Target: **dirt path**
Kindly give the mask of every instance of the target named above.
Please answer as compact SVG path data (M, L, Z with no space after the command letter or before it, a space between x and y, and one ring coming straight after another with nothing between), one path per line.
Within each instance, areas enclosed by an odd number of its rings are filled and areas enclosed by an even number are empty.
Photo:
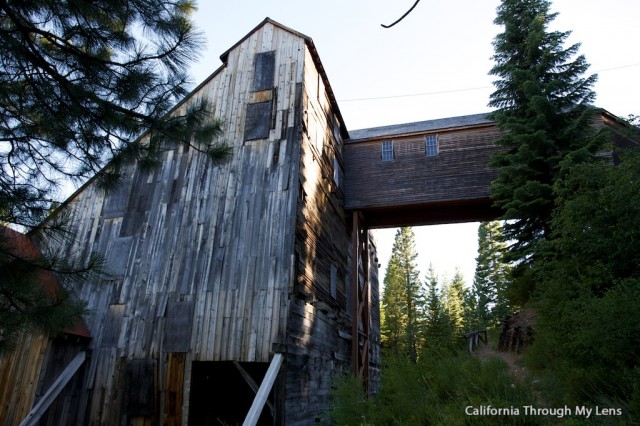
M539 406L547 406L542 394L535 386L540 380L531 380L531 377L527 382L527 372L524 366L519 365L522 355L512 352L506 352L500 351L492 347L490 343L485 345L481 342L474 352L474 356L481 360L485 360L492 357L496 357L505 361L511 374L520 384L529 388L535 400Z
M505 352L499 351L493 348L490 343L485 345L481 342L474 352L474 355L481 360L484 360L491 357L495 357L503 359L507 365L510 372L521 384L524 384L525 374L525 368L519 365L518 362L522 356L512 352Z

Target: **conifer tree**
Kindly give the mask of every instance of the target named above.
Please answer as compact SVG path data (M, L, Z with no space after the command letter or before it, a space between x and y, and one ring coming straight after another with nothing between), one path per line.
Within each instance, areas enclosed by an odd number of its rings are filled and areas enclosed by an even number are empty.
M439 285L438 278L432 264L430 264L425 282L426 291L425 304L425 316L426 318L423 333L426 347L447 345L451 343L451 329L448 316L444 308L441 291L439 289Z
M230 148L218 139L222 131L220 122L212 119L206 100L181 108L172 109L187 94L187 64L197 56L204 41L189 21L196 4L190 0L149 1L145 0L76 0L0 1L0 167L0 224L26 231L42 240L67 236L63 221L42 221L58 201L60 185L70 181L80 183L93 176L108 189L117 184L123 165L136 161L142 168L156 165L167 147L182 144L202 152L216 164L229 158ZM36 329L53 333L78 320L84 308L70 299L69 282L85 282L100 263L96 255L83 264L72 264L55 253L43 252L25 255L8 232L0 232L0 349L8 348L18 333ZM60 286L53 298L41 287L40 276L55 273ZM147 135L143 143L139 142L141 135Z
M176 111L169 117L165 116L187 93L187 64L196 57L203 44L202 36L192 26L190 16L196 5L190 0L150 1L144 0L118 0L70 1L31 0L0 2L0 164L0 221L29 228L38 226L56 198L56 191L64 181L80 182L97 174L104 185L112 186L117 182L123 163L137 160L143 165L155 164L168 144L186 144L207 153L215 161L225 160L229 154L227 147L216 140L221 130L220 123L211 119L206 101ZM136 139L145 133L149 135L147 143L137 143ZM103 168L108 161L110 168Z
M492 115L498 126L505 134L496 142L506 150L493 156L492 166L499 168L499 175L492 185L492 196L496 205L504 210L504 219L511 219L505 225L505 238L514 242L509 252L510 260L518 260L525 264L532 262L538 243L549 236L549 223L554 206L553 185L559 174L562 160L568 158L578 161L592 154L597 148L588 122L593 110L591 104L595 96L592 88L597 76L582 77L589 67L583 55L577 56L579 43L564 49L563 44L571 32L548 31L548 25L557 15L549 12L550 2L546 0L503 0L497 11L495 22L505 30L494 39L494 66L490 73L500 79L494 82L496 89L491 96L489 105L498 109Z
M509 303L507 295L507 287L509 276L509 268L504 259L506 245L503 240L502 230L500 222L483 222L479 225L478 234L478 255L476 259L476 269L473 284L473 292L476 297L477 304L476 308L479 327L485 327L497 324L509 311Z
M457 335L463 333L464 327L464 296L465 292L464 285L464 278L460 270L456 269L454 276L446 285L444 291L444 306L452 325L455 334Z
M476 289L472 287L473 288L465 288L463 292L463 322L465 331L473 331L485 327L485 326L480 317L478 307L479 296L476 291Z
M400 228L396 233L391 256L384 281L385 287L382 299L382 308L384 312L384 321L381 327L381 332L384 346L390 351L407 355L411 360L416 361L420 342L420 330L424 309L424 297L416 262L417 254L415 246L415 234L411 228Z

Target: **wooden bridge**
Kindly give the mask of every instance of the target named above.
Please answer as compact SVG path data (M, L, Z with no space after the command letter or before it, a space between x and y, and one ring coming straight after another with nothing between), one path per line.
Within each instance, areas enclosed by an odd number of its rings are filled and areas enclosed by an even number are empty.
M499 212L491 206L489 195L490 184L497 172L488 165L491 155L498 149L494 143L499 134L494 123L487 118L486 114L473 115L353 131L344 146L345 176L345 208L364 212L369 228L477 221L495 219Z
M491 156L500 149L495 143L501 133L486 114L463 116L373 128L348 132L350 138L344 141L345 189L344 205L352 214L352 258L357 260L353 265L352 299L358 302L353 307L352 317L359 320L353 324L353 335L360 334L360 340L354 339L352 346L352 366L355 373L366 379L369 335L368 328L368 285L365 279L369 269L367 230L375 228L428 225L448 223L495 220L502 213L493 206L490 197L491 182L497 175L497 170L489 167ZM602 109L591 121L595 129L606 127L612 129L613 142L617 146L629 145L618 118Z
M497 172L488 166L491 155L498 149L494 143L499 134L494 123L484 114L466 116L381 127L349 132L350 138L344 142L343 156L345 173L344 192L344 207L352 212L352 259L357 259L352 264L352 319L352 336L359 336L352 340L352 370L367 383L370 347L369 284L367 279L370 268L368 230L373 228L491 220L497 218L499 212L493 207L489 195L490 185Z

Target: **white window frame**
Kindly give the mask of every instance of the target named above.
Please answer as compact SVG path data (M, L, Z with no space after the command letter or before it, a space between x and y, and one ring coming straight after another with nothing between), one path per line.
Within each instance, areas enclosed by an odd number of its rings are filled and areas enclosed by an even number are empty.
M394 160L394 146L393 141L382 141L381 146L381 157L382 161L389 161Z
M438 155L439 153L439 143L438 136L436 135L427 135L429 136L425 136L425 152L427 157L433 157Z

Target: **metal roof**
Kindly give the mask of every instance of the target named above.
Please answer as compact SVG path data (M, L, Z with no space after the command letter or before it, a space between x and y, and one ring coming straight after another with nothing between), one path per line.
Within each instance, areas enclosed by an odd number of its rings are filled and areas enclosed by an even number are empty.
M400 124L378 127L349 131L350 140L377 138L381 137L424 132L445 129L463 127L493 123L494 121L487 118L489 113L478 114L430 120L417 122Z

